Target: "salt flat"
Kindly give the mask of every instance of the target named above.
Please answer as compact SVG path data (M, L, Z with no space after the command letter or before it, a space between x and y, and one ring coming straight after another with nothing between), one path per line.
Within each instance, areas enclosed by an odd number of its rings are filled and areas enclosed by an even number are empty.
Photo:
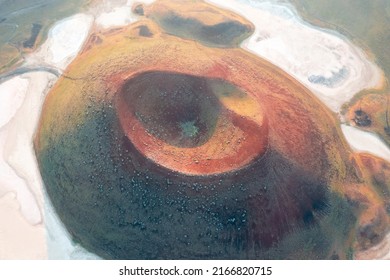
M48 38L38 51L26 59L26 65L35 64L41 64L61 69L65 69L73 59L77 56L89 34L94 20L93 16L85 14L77 14L73 16L62 20L56 23L52 29L49 32Z
M45 73L32 73L27 75L16 77L0 86L0 96L3 92L12 92L17 88L19 97L9 101L8 106L18 108L17 112L8 113L8 121L0 130L0 187L1 205L0 218L4 223L9 224L5 232L0 232L0 247L3 248L2 254L4 258L18 257L17 252L12 244L24 244L24 249L20 251L20 258L29 252L36 252L28 257L46 258L46 250L43 220L43 206L42 183L32 144L32 139L40 113L40 109L45 96L42 94L53 75ZM12 89L7 86L20 79L24 81ZM29 247L25 240L30 240ZM12 225L8 223L5 221L12 221ZM44 245L38 248L38 244Z
M0 111L1 126L0 131L0 196L12 193L16 194L12 201L10 197L1 206L6 209L0 213L15 216L14 223L9 229L23 228L23 232L34 232L31 236L35 241L30 245L38 244L45 239L45 227L43 223L43 186L34 151L32 141L39 119L40 113L46 94L51 86L57 79L54 75L44 72L33 72L12 78L0 85L0 101L4 101L1 106L7 108ZM48 65L55 68L64 69L77 55L84 43L92 26L93 16L79 14L58 22L50 31L48 39L40 48L37 53L33 53L26 60L26 65ZM6 250L1 253L4 258L10 258L17 255L12 246L6 246L6 244L23 244L24 235L19 233L11 234L0 233L0 246ZM46 245L42 247L43 252L39 253L39 258L47 258ZM24 254L22 249L20 257ZM3 215L2 220L7 220Z
M10 192L0 198L0 225L2 225L0 233L0 259L47 259L47 248L45 236L45 229L43 225L37 226L33 226L24 219L20 213L20 205L14 192Z
M375 64L368 59L364 52L354 45L344 37L334 31L318 28L303 21L292 6L275 1L225 0L209 0L208 2L237 13L251 21L255 26L255 33L243 43L242 47L268 60L281 68L305 85L334 112L339 112L341 106L362 89L382 86L383 81L382 72Z
M54 75L44 72L30 72L13 78L0 84L0 216L0 223L7 225L7 231L0 233L0 258L10 259L27 258L84 259L94 259L99 258L88 252L73 242L47 199L36 160L32 142L46 94L57 79ZM40 48L26 58L25 65L32 66L44 66L64 70L78 54L82 48L94 23L94 14L77 14L57 22L49 32L48 38ZM96 17L104 28L108 28L127 24L131 21L136 20L136 16L131 13L131 7L134 1L128 1L125 6L113 7L112 12L100 12ZM150 3L154 1L145 0L141 2Z
M379 157L386 160L390 162L390 149L378 136L373 133L367 132L354 127L342 124L341 128L348 143L349 143L353 150L360 152L366 152Z
M0 85L0 113L1 111L0 118L0 128L2 127L10 121L16 113L22 104L23 100L24 100L26 91L29 83L27 79L24 79L20 77L16 77L9 80Z
M97 9L104 12L97 13L99 14L96 17L95 24L100 27L104 29L123 26L127 25L136 21L139 19L139 16L134 14L131 10L133 5L136 3L140 3L149 4L153 3L155 0L128 0L125 5L117 6L108 2L103 2Z
M268 60L288 73L306 86L329 108L339 114L342 105L350 100L356 94L364 89L373 88L382 88L384 84L384 75L381 69L370 60L365 53L346 38L336 32L316 27L303 21L292 6L278 1L228 0L208 0L208 2L242 15L255 25L255 33L242 43L242 47L255 54ZM356 151L369 153L390 161L390 149L377 135L346 125L341 125L343 134L352 149ZM376 247L355 257L360 258L378 259L389 258L390 247L389 236Z
M137 20L137 18L133 15L131 11L131 7L125 6L123 7L117 7L113 9L113 10L109 12L103 13L96 19L96 24L104 28L114 27L129 24Z

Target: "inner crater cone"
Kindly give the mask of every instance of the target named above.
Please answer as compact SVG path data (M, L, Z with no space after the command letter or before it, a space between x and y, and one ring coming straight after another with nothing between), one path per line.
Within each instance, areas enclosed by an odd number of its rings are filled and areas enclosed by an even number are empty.
M264 154L268 143L268 128L266 119L260 104L253 98L235 86L226 81L170 72L155 71L136 74L126 80L122 86L116 100L117 110L122 128L128 138L143 155L154 162L171 170L190 175L203 175L216 174L235 170L246 165Z

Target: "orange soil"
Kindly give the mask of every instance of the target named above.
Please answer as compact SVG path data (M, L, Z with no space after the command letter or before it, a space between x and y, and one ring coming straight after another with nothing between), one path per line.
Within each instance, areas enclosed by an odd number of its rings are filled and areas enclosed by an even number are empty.
M122 127L128 137L141 153L154 161L158 164L179 172L192 175L205 175L225 172L237 169L249 163L254 159L259 157L266 151L268 140L268 128L259 107L255 113L256 121L234 112L234 104L230 104L230 110L224 107L220 113L215 127L209 139L204 143L195 147L183 147L172 145L148 132L142 123L136 116L140 110L137 101L137 95L141 95L146 91L143 84L143 88L135 87L130 88L138 94L131 95L128 102L122 98L125 94L120 95L117 103L118 109L118 113ZM157 107L161 104L153 105L156 101L150 98L145 101L151 104L152 109L143 113L149 116L156 114ZM182 104L178 103L176 108L170 108L170 110L176 110L175 118L179 119L181 114L186 112L180 112ZM167 126L167 123L159 123L166 121L161 116L156 121L158 126ZM211 102L210 98L204 97L203 102ZM215 94L204 91L201 95ZM171 91L175 91L175 85L172 85ZM149 85L153 81L146 81ZM162 79L159 83L165 83ZM190 104L193 108L196 104ZM216 110L216 108L210 108L210 110ZM236 104L240 104L239 100ZM184 108L189 110L192 108Z
M183 17L196 19L200 21L206 25L215 25L223 22L230 21L235 21L239 22L244 25L251 26L253 29L253 24L242 17L230 11L221 9L209 4L202 1L186 0L160 0L151 5L145 8L145 16L152 16L154 15L159 16L166 16L174 11L174 12L183 16Z
M355 111L361 110L368 114L372 122L370 126L360 128L377 133L390 145L390 135L386 134L384 128L387 127L386 120L386 110L388 106L390 110L390 99L388 102L388 94L367 94L362 97L355 102L348 110L346 114L347 120L354 124L355 124L354 120L355 116ZM390 121L390 111L389 113L389 123Z
M251 99L258 100L263 111L262 113L268 121L270 143L274 148L295 161L307 170L322 177L324 173L322 162L316 159L321 158L325 161L333 160L342 165L342 159L337 155L343 146L347 151L346 143L338 139L334 145L324 145L323 135L328 135L333 139L337 137L339 132L334 129L336 123L333 117L320 102L314 99L309 91L295 80L281 72L277 67L248 53L241 49L217 49L207 48L192 42L184 40L161 33L155 34L152 38L136 37L137 32L135 27L130 27L121 32L108 35L101 44L92 47L75 61L68 71L74 76L94 76L102 82L93 83L105 87L102 91L108 93L108 97L116 94L125 81L138 74L149 71L163 71L224 80L243 90ZM336 167L332 174L342 177L343 168ZM148 21L143 21L142 25L146 25L156 32L156 26ZM103 62L107 52L111 52L111 63ZM127 38L126 33L134 40L123 41L123 37ZM106 95L96 96L97 100ZM323 121L324 118L329 119L328 123Z
M346 188L346 194L348 198L358 203L362 211L359 219L357 236L358 240L357 248L360 250L364 250L377 243L382 240L382 239L389 228L389 218L386 210L390 205L390 191L389 187L390 175L390 166L388 163L381 159L371 155L363 153L358 153L353 156L353 161L362 173L361 175L364 179L365 183L352 185Z
M157 165L154 170L148 163L148 171L162 174L161 179L166 178L160 167L183 174L182 180L193 180L183 175L203 175L226 173L228 179L222 184L229 184L229 175L271 151L275 152L299 171L295 175L311 176L331 187L333 191L340 193L356 204L360 212L358 246L365 248L381 239L388 223L381 197L371 188L372 182L361 183L356 173L368 166L358 155L355 159L356 171L352 167L349 148L341 136L334 116L300 83L270 63L241 49L208 48L195 42L168 35L150 20L144 20L134 25L104 33L94 34L82 53L68 68L66 75L74 80L62 78L55 86L46 101L38 135L49 135L53 139L71 131L71 127L83 121L86 96L95 102L111 102L116 107L121 126L124 133L140 154ZM184 149L168 143L146 131L144 125L135 115L136 109L123 99L122 87L140 74L154 71L182 74L226 81L246 93L248 101L242 103L216 96L222 107L214 133L203 145ZM267 226L273 224L269 231L253 237L273 242L288 231L287 221L298 219L302 214L295 200L280 193L278 197L286 203L291 205L289 213L271 206L272 200L266 197L247 202ZM291 177L281 180L290 193L305 192L299 180ZM46 141L38 136L35 143L38 151L45 149ZM145 25L152 35L148 37L140 35L139 28ZM257 177L248 170L234 178L249 176L257 181ZM252 225L260 232L264 231L264 225L260 223ZM302 205L310 205L310 198L301 198ZM284 175L284 170L277 170L274 174ZM84 93L74 95L67 92Z

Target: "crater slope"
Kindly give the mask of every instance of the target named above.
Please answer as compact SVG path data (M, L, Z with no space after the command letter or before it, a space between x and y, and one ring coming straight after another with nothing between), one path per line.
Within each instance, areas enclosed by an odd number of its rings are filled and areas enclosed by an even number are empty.
M340 133L334 116L301 84L272 64L241 49L213 48L168 34L153 21L146 19L127 27L93 35L84 51L69 67L47 97L34 143L41 172L49 195L59 215L74 239L87 249L105 258L116 259L297 259L351 258L354 248L363 248L380 241L388 226L384 206L360 171L362 165L351 161L351 153ZM140 27L149 33L143 37Z

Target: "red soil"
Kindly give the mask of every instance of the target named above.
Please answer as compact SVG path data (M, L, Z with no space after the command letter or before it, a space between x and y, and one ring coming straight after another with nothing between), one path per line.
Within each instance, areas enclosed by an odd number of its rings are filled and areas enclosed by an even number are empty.
M238 169L265 153L268 142L268 128L264 118L259 118L255 121L230 110L219 104L214 92L207 88L207 82L204 82L199 104L189 103L174 95L175 91L180 90L181 84L167 84L174 81L167 77L180 74L159 72L153 73L141 74L132 78L126 84L126 90L132 91L130 95L120 94L117 103L117 110L124 132L137 149L148 158L160 165L172 170L191 175L206 175L225 172ZM204 114L216 113L214 126L205 122L214 122L206 119L200 124L207 127L200 129L199 134L210 134L202 143L184 146L174 143L175 139L167 139L180 137L179 122L189 118L199 120ZM170 135L164 137L150 131L140 119L140 115L150 118L155 130L160 129ZM155 88L163 92L168 92L169 95L160 100L155 100L159 97L148 95L149 88ZM149 79L138 78L146 75L152 76ZM173 104L168 104L170 99L176 99ZM134 80L143 80L143 82L131 82ZM193 77L199 81L202 79ZM195 83L193 87L199 87ZM185 78L190 79L191 75ZM139 104L143 102L149 104ZM179 130L179 135L175 132Z

